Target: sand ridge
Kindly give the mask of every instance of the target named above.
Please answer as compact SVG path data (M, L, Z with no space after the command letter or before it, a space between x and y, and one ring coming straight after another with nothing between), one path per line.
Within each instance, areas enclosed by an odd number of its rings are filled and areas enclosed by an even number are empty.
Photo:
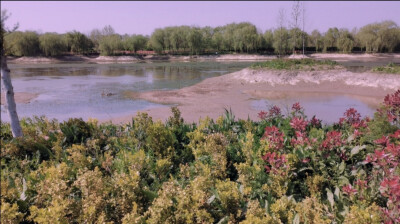
M125 96L132 99L142 99L157 103L173 105L178 105L184 119L189 122L198 122L198 119L208 116L214 119L223 114L225 110L231 108L237 118L246 119L249 117L252 119L257 119L257 111L251 107L251 103L254 99L287 97L291 95L307 97L305 96L312 94L333 94L350 95L367 104L376 106L381 103L384 96L395 91L395 89L400 87L400 77L395 75L367 73L363 74L348 72L344 70L320 71L288 71L256 70L247 68L240 71L217 77L207 79L195 85L176 90L139 92L125 92ZM142 111L146 112L156 120L159 119L165 121L171 114L169 106L168 107L154 108ZM130 121L132 116L110 119L114 123L122 123Z

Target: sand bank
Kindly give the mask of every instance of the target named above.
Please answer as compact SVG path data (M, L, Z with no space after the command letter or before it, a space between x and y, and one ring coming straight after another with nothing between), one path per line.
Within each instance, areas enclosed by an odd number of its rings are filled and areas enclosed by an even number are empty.
M89 56L76 55L53 57L43 57L39 56L31 57L8 57L8 61L11 63L48 63L71 62L81 62L104 63L108 62L111 63L128 63L163 60L166 61L208 61L206 60L215 61L244 61L271 60L277 58L277 56L271 55L245 54L217 54L213 55L195 55L191 56L169 55L148 55L144 57L140 56ZM350 54L328 53L316 53L314 54L309 54L304 56L304 58L324 59L341 60L362 60L364 61L380 59L400 59L400 54L390 53L360 54ZM302 54L286 56L288 58L303 58Z
M15 102L18 103L29 103L35 98L39 95L39 94L23 92L15 92L14 94ZM1 105L4 105L5 103L5 95L2 91L1 96Z
M142 99L157 103L173 105L178 105L184 119L189 122L197 122L200 117L208 116L215 119L224 113L224 108L231 109L237 118L246 119L249 117L256 120L258 111L252 109L250 103L255 99L273 99L294 96L300 97L305 96L323 94L333 94L348 95L358 99L366 104L376 106L381 103L384 96L393 92L400 87L400 76L386 74L362 73L354 73L343 70L319 71L289 71L255 70L247 68L237 72L217 77L207 79L193 86L183 88L178 90L164 91L134 92L125 92L126 97L134 99ZM160 108L155 108L143 111L146 112L155 119L166 120L171 114L169 106ZM118 123L131 121L132 116L113 118L111 122Z

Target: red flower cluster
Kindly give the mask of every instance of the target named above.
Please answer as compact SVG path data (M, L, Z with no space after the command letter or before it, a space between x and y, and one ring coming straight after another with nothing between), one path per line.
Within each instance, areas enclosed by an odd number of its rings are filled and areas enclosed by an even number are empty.
M267 173L272 172L276 174L283 168L287 167L286 164L287 161L284 155L280 155L275 152L267 152L262 158L264 161L268 163L269 164L265 166Z
M291 121L290 122L291 127L297 131L302 132L304 132L306 129L307 124L308 126L308 122L302 118L297 117L293 117Z
M281 116L281 109L277 106L273 106L273 107L269 109L269 117L277 117Z
M357 191L357 190L352 187L353 186L349 184L347 185L346 185L342 187L342 191L346 194L350 195L350 196L358 192Z
M284 136L284 134L275 126L270 126L272 127L267 127L265 128L265 132L263 138L266 138L269 142L270 143L272 148L278 150L283 148Z
M399 176L392 176L388 178L384 178L380 185L380 187L379 189L381 193L383 196L391 198L396 201L400 201L400 180Z
M258 117L263 120L269 119L277 117L281 117L282 113L281 115L281 110L278 106L274 106L270 108L268 112L264 111L263 110L258 113Z
M321 127L321 120L317 119L316 116L313 116L310 122L311 126L318 128Z
M384 104L387 108L386 109L386 113L388 117L389 122L400 122L400 90L398 90L393 94L388 94L384 99ZM384 111L380 111L381 113Z
M262 110L262 112L261 110L258 114L258 116L261 120L265 120L267 118L268 112Z
M343 121L347 123L353 125L351 124L359 123L361 121L361 117L360 113L358 113L356 109L352 108L349 108L344 114L345 117L340 121Z
M379 189L381 194L384 196L388 198L387 205L388 209L383 209L384 215L385 223L400 223L400 177L398 176L393 175L393 176L386 178L384 178L380 185Z
M340 118L339 123L341 125L346 124L350 125L358 131L355 135L360 134L360 130L357 129L368 127L367 126L367 122L369 122L369 118L367 116L366 118L361 120L361 116L360 113L358 113L356 109L352 108L349 109L345 111L347 112L344 113L344 117Z
M344 142L341 138L341 132L335 131L329 131L326 135L326 136L325 140L321 143L320 150L329 150L329 151L335 148L336 147L341 147Z
M296 102L296 103L292 105L292 110L295 112L299 112L303 110L303 108L301 107L299 102Z
M292 138L291 142L292 146L299 145L303 146L305 145L309 145L310 143L310 141L307 136L306 133L298 131L295 132L296 137L294 138Z

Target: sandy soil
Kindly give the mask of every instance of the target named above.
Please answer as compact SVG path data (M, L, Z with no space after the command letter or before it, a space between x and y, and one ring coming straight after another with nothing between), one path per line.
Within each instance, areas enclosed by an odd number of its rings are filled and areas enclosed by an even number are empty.
M350 95L370 105L376 106L381 103L384 96L393 92L400 87L400 80L399 76L393 75L385 75L369 73L352 73L344 70L320 71L287 71L253 70L247 68L237 72L217 77L207 79L193 86L183 88L179 90L166 91L134 92L126 92L124 96L134 99L143 99L157 103L178 105L184 119L189 122L197 122L200 116L202 118L208 116L215 119L219 116L224 114L224 108L231 108L236 118L246 119L249 117L256 120L258 111L251 108L250 104L252 100L264 98L277 99L293 96L302 97L309 97L310 95L325 94L339 94ZM171 114L169 106L160 108L155 108L143 111L146 112L156 120L160 119L164 122ZM111 120L114 123L121 123L130 121L132 116L115 118Z
M131 56L106 56L90 57L74 55L74 56L48 57L8 57L8 61L11 63L49 63L64 62L83 61L99 63L111 62L124 63L128 62L130 63L134 62L147 61L167 60L168 61L186 61L191 60L198 61L213 60L217 61L234 60L247 60L251 61L262 60L270 60L276 58L276 56L257 55L239 54L230 54L228 55L224 55L186 56L164 55L149 55L145 57Z
M9 63L53 63L60 62L83 61L99 63L112 62L116 62L121 63L158 60L181 61L195 60L196 61L213 60L217 61L234 60L247 60L251 61L262 60L270 60L278 57L277 56L261 55L239 54L228 54L226 55L212 55L190 56L162 55L149 55L145 57L129 56L106 56L90 57L78 55L55 57L8 57ZM396 59L400 58L400 54L362 54L349 54L327 53L314 53L316 54L305 55L304 58L345 60L369 60L391 58ZM301 54L297 55L292 55L286 57L288 58L303 58Z
M15 91L14 96L16 103L29 103L35 98L39 95L34 93L20 92L16 92ZM4 105L5 101L5 95L2 91L1 96L1 100L0 104L3 105Z

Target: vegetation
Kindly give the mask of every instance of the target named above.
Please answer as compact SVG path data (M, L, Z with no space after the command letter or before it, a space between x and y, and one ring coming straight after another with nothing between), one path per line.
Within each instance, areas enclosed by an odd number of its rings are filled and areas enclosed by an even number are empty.
M305 58L303 59L290 59L292 60L284 59L276 59L268 61L262 62L257 62L251 65L251 68L256 69L262 68L266 68L280 70L296 70L313 69L334 68L334 67L339 64L335 61L327 60L317 60Z
M277 106L259 113L260 121L236 120L233 114L229 111L215 121L208 118L201 120L198 125L184 123L177 108L172 108L173 114L165 123L153 121L146 113L139 113L128 125L97 124L96 119L85 122L80 119L73 119L60 123L55 120L50 121L43 117L21 120L25 137L12 139L9 124L1 123L1 223L235 223L399 223L400 213L400 89L396 93L386 96L382 106L372 119L366 118L362 119L357 111L350 108L339 121L333 125L322 127L320 119L305 117L303 109L298 103L294 104L290 113L284 117Z
M39 42L41 51L42 51L45 56L56 56L61 55L67 50L67 46L64 41L62 36L58 34L54 33L45 33L39 37Z
M400 74L400 66L399 64L391 63L387 64L389 65L383 66L379 66L372 69L372 71L376 72L392 74Z
M6 36L6 54L17 56L32 56L37 55L54 56L68 53L77 54L95 53L105 55L135 54L140 50L153 50L159 54L195 54L252 53L286 55L303 49L303 38L306 52L339 52L343 53L358 52L374 53L379 52L400 52L400 29L394 21L384 21L380 23L369 24L358 30L355 29L351 31L335 27L328 29L325 33L315 30L310 34L300 30L299 21L290 28L285 26L283 10L279 17L279 23L277 28L268 30L262 33L251 23L233 23L213 28L211 27L175 26L156 29L150 36L136 35L118 35L111 26L105 26L102 30L94 29L87 35L74 31L63 34L48 33L40 34L32 31L16 32ZM300 15L295 14L298 21ZM59 41L62 36L63 41Z
M4 36L4 41L6 53L16 56L34 56L39 54L40 53L39 42L39 36L36 32L30 31L23 32L19 31L16 31L11 33Z

